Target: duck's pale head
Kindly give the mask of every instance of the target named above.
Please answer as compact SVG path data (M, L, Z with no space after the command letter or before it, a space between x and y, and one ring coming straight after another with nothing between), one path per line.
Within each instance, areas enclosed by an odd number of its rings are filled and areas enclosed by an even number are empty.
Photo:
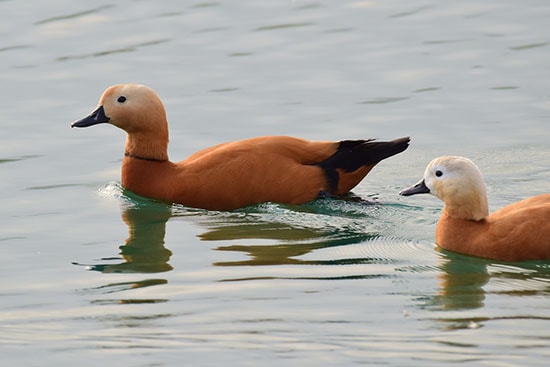
M145 85L137 84L119 84L111 86L104 91L100 98L97 108L89 115L73 123L71 127L87 127L103 123L109 123L122 129L128 133L126 152L130 154L165 159L168 140L168 128L164 106L155 91Z
M429 163L424 173L423 179L411 188L401 191L400 194L406 196L423 193L430 193L441 199L445 205L445 210L448 215L455 218L474 220L480 220L485 218L488 214L488 205L485 184L481 173L478 167L470 160L464 157L452 156L444 156L435 159Z
M160 99L154 90L144 85L138 84L121 84L111 86L105 90L100 99L97 108L88 116L73 123L71 127L86 127L102 123L109 123L129 132L145 130L158 129L162 123L166 121L165 109Z

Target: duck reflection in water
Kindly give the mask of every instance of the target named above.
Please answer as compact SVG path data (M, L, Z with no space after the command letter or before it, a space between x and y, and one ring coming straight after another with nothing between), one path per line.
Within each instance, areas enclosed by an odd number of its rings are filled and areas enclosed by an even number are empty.
M170 271L172 267L168 262L173 253L164 246L164 242L166 227L166 223L171 216L171 210L169 206L163 205L157 205L152 208L136 206L124 205L122 212L122 218L128 229L128 237L125 241L124 245L120 246L120 254L125 261L117 264L99 264L88 267L92 270L108 273L156 273Z
M447 310L453 310L474 309L483 307L486 296L484 287L489 281L491 277L487 268L489 261L482 259L466 256L450 252L442 249L438 249L443 258L443 262L439 266L441 271L437 276L439 283L439 291L437 296L432 300L434 306Z
M359 243L373 237L372 234L358 232L340 231L333 229L319 229L295 227L285 223L267 222L258 222L257 221L230 225L217 225L198 237L204 241L214 241L239 239L276 240L276 244L265 245L257 244L236 244L216 247L216 250L221 251L239 252L248 254L248 259L213 263L217 266L254 266L298 264L303 265L336 264L345 260L320 261L299 259L299 257L319 249L324 248ZM360 259L357 263L366 261L366 259Z
M233 212L217 212L188 208L183 206L166 204L139 197L118 187L122 194L122 218L128 229L128 237L120 248L120 254L124 262L115 264L111 262L120 258L103 257L105 263L88 266L89 269L106 273L156 273L169 271L173 269L169 262L172 252L165 247L166 224L169 219L188 218L200 227L208 228L197 237L203 241L240 241L219 246L214 250L246 253L246 259L212 263L216 266L240 266L326 263L326 261L303 260L297 257L321 248L359 243L377 236L364 231L364 218L357 218L357 231L350 231L349 227L344 230L339 229L337 225L320 225L317 229L294 223L301 219L311 224L311 216L317 218L319 206L282 207L275 204L265 204L268 206L254 206ZM266 240L276 242L268 244L259 244L253 240L262 241ZM291 215L292 219L286 218L281 212ZM326 216L328 221L334 221L332 217ZM338 260L330 263L335 265Z
M503 294L521 296L536 294L549 294L550 267L546 261L530 261L509 263L458 254L444 249L439 249L443 262L438 266L441 271L437 276L439 285L439 293L429 301L430 306L446 310L461 310L483 308L488 294ZM453 322L468 321L470 320L440 320Z
M197 237L202 241L221 243L213 250L244 254L241 258L215 262L213 266L329 265L378 264L388 265L382 273L392 277L395 271L425 271L420 252L400 254L400 250L407 250L400 242L384 244L380 248L368 247L382 237L377 231L365 231L365 219L370 211L380 209L375 205L353 204L354 211L342 210L347 204L340 201L332 201L327 204L315 204L310 206L286 207L273 204L265 206L256 206L233 212L215 212L170 205L133 197L131 193L123 192L122 218L128 229L128 237L120 248L120 256L124 261L113 265L113 258L103 258L105 263L88 266L92 270L108 273L159 273L173 270L169 263L172 253L165 245L166 224L168 220L186 219L192 221L198 227L207 228ZM428 298L426 306L444 310L455 310L483 308L488 293L519 295L549 292L550 268L547 263L531 262L510 264L462 255L440 249L440 263L437 267L438 289L437 295ZM341 256L336 247L364 243L361 251ZM328 271L304 276L319 279L333 279L334 272ZM303 256L326 248L333 257ZM369 268L361 268L361 277L373 276ZM344 278L351 275L341 268L338 277ZM291 278L302 271L292 272ZM240 280L238 271L235 276Z

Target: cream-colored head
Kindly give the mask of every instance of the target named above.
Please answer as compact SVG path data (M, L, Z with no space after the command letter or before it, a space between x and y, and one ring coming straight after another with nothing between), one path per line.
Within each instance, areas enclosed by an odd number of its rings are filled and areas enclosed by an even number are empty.
M133 155L157 159L167 159L168 128L164 106L155 91L145 85L135 84L120 84L111 86L105 90L100 99L97 108L88 116L73 123L71 127L86 127L102 123L109 123L122 129L128 133L126 152Z
M423 179L419 183L412 187L399 193L406 196L422 193L430 193L441 199L445 205L444 209L449 216L456 218L472 220L480 220L485 218L488 214L488 203L484 180L478 167L470 160L464 157L452 156L444 156L435 159L429 163L425 171Z

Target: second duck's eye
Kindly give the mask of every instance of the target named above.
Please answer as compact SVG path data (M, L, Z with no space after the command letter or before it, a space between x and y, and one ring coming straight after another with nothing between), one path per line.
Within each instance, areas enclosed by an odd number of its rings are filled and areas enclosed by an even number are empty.
M121 96L116 100L120 103L122 103L126 101L126 97L125 96Z
M439 170L438 169L435 173L435 174L437 177L441 177L443 174L443 172Z

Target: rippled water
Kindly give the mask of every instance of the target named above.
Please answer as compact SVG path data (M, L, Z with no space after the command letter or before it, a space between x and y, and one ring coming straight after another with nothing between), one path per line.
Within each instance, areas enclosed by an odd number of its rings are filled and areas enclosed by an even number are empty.
M476 160L485 175L492 210L535 193L550 192L550 95L548 91L550 5L543 1L436 2L432 1L338 2L277 1L205 2L157 2L133 1L88 3L53 0L41 5L23 1L1 1L0 56L2 87L0 166L1 223L0 228L0 349L5 365L160 366L185 365L379 365L406 366L454 364L501 366L546 366L550 351L550 265L547 261L512 264L478 259L438 250L432 240L441 205L432 197L400 198L396 192L418 181L428 161L441 154L461 154ZM229 212L214 212L158 203L125 192L118 182L124 134L109 125L72 131L68 124L91 111L105 86L122 82L144 82L158 91L167 108L171 132L170 156L175 161L211 144L258 135L285 134L320 139L413 137L408 151L379 164L348 200L322 200L301 206L264 204Z

